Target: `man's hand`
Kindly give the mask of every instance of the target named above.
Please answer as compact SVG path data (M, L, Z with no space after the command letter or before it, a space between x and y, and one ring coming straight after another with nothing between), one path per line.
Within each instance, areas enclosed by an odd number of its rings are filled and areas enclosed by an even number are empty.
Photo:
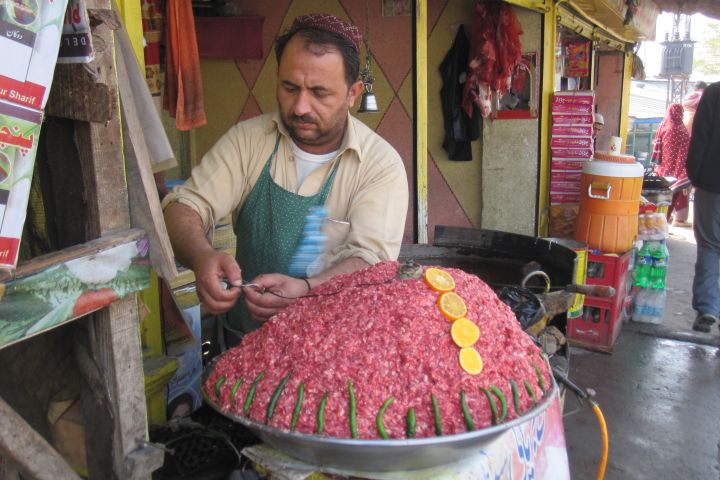
M168 232L176 258L195 272L197 292L207 311L214 314L222 313L230 309L236 302L240 294L241 274L240 268L233 257L225 253L215 250L205 234L200 216L192 209L186 205L178 203L172 203L165 208L164 214ZM229 283L225 288L222 283L222 279L227 279Z
M234 258L225 252L214 251L196 260L193 266L196 280L197 293L209 313L217 314L225 312L234 306L241 292L241 270ZM227 279L227 284L223 284L223 279Z
M298 298L304 295L309 291L308 286L305 280L287 276L280 274L262 274L252 280L252 283L259 285L259 289L249 287L244 289L246 304L249 312L255 321L264 322L287 306L291 304Z

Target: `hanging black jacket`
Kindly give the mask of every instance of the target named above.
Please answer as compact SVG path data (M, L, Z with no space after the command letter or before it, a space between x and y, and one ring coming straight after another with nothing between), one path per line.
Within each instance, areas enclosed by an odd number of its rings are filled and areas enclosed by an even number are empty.
M453 45L446 55L439 67L443 82L440 94L444 122L445 134L442 146L447 152L449 160L472 160L471 141L479 138L479 128L476 111L474 109L473 118L469 118L462 107L462 103L465 72L467 68L469 51L469 42L462 25L458 29Z
M720 82L716 82L707 87L703 93L694 118L690 144L686 164L688 177L693 186L714 193L720 193Z

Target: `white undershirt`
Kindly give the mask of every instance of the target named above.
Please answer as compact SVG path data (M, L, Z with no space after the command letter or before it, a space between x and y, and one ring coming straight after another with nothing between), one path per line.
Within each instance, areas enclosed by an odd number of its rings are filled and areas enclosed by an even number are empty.
M311 173L318 168L326 164L334 159L337 153L337 150L326 154L318 155L309 153L302 150L292 141L292 149L296 164L297 182L298 190L305 179Z

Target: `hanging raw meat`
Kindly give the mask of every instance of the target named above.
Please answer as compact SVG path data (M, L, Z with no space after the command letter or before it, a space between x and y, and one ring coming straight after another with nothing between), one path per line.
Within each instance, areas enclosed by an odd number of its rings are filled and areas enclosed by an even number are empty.
M492 113L491 93L504 94L508 89L508 84L516 65L521 61L521 49L520 36L523 32L516 16L511 6L504 3L486 3L478 1L475 5L475 15L473 19L471 47L468 70L468 77L464 90L463 107L468 115L472 116L472 103L477 104L483 117L487 117Z

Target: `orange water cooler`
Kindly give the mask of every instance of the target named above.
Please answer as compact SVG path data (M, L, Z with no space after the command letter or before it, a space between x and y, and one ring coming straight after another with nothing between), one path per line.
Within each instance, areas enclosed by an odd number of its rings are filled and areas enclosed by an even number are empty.
M588 245L589 249L597 249L604 253L623 253L630 250L638 233L638 216L640 196L643 182L644 169L642 165L636 162L634 156L596 152L594 160L585 163L581 179L581 194L579 211L575 229L575 239Z

